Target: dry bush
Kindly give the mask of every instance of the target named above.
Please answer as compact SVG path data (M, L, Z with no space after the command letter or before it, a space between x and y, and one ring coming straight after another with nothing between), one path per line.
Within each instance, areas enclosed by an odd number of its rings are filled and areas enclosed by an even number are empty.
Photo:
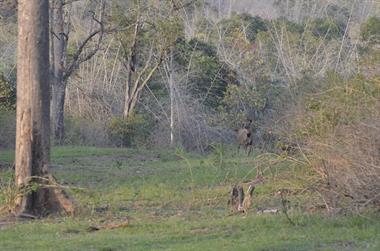
M207 108L194 98L185 95L181 95L180 99L176 105L174 127L174 146L179 147L183 147L184 149L204 153L211 149L211 145L219 143L230 143L235 141L235 133L229 128L214 124L213 121L215 119L216 113L207 110ZM163 146L170 146L170 123L162 113L159 118L157 126L151 131L150 140L152 146L162 147Z
M203 153L209 151L212 145L218 143L230 143L235 141L234 132L222 127L211 126L207 121L207 117L203 114L199 114L198 116L194 116L183 122L179 126L179 134L182 144L185 149L192 150L196 150Z
M106 125L105 121L96 121L83 118L79 118L67 117L65 120L65 126L66 124L65 132L64 143L70 145L84 145L101 146L105 146L110 145L109 139L106 130Z
M325 90L308 97L303 111L299 111L298 118L294 120L292 134L298 136L298 140L304 142L303 151L312 167L325 182L320 188L321 194L328 208L342 208L360 210L371 204L380 207L380 86L378 78L366 79L360 76L345 81L335 75L327 79L325 85Z
M324 173L328 186L328 190L324 192L326 203L331 207L347 207L359 209L370 204L380 205L380 115L370 120L361 122L355 125L347 126L343 126L337 129L335 135L331 135L324 143L312 144L310 146L314 155L318 155L319 161L315 162L315 168ZM378 111L380 106L378 104Z

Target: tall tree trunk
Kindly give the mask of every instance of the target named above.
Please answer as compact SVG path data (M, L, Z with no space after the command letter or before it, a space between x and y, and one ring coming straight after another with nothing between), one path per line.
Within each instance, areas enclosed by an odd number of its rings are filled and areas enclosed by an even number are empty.
M173 65L174 58L173 53L174 55L174 48L171 48L170 53L170 63L168 71L169 73L169 78L170 106L170 145L173 146L175 142L174 141L174 129L175 131L174 124L174 105L175 100L174 95L174 80L173 76L174 72L174 63Z
M49 24L49 0L19 0L18 17L18 45L17 68L17 117L16 140L16 156L15 160L16 172L16 183L18 187L26 186L30 181L30 176L46 176L48 169L50 148L49 101ZM17 208L19 212L39 210L43 210L44 190L39 191L23 196L18 202Z
M130 64L131 64L130 60L128 58L127 65L127 75L125 91L125 96L123 113L123 117L126 121L127 120L130 114L131 109L130 104L132 97L131 92L130 94L132 83L132 72Z
M48 168L50 160L50 103L49 68L49 0L19 0L18 15L17 85L17 115L15 168L16 184L20 191L20 197L16 200L15 214L29 213L40 215L56 211L61 209L61 204L58 197L57 189L46 188L47 181L52 178L48 174ZM37 183L39 187L35 190L29 190L31 182Z
M54 135L55 143L58 144L62 144L64 139L64 108L66 92L66 82L65 83L64 81L53 84L52 89L52 102L51 106L52 110L52 117L54 129Z
M54 55L52 60L53 68L52 95L52 115L53 127L55 143L61 144L63 140L64 136L64 106L66 90L66 85L67 81L62 78L64 73L66 62L66 55L67 39L64 28L65 26L63 14L64 12L63 5L64 7L64 0L54 0L53 3L53 14L52 25L53 39L52 43L53 47L52 50Z
M127 75L125 93L124 107L123 114L124 119L127 120L132 110L133 110L131 102L133 98L133 92L135 88L132 87L133 82L134 82L133 78L135 74L136 68L136 62L137 38L139 31L140 26L139 19L137 19L136 22L134 29L133 39L132 44L130 48L126 65Z

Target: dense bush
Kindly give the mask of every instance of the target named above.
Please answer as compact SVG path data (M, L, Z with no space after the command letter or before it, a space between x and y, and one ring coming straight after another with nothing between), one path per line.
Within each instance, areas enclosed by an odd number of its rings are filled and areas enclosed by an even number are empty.
M134 146L140 146L145 145L150 134L151 129L152 125L151 123L147 123L146 119L141 115L135 113L126 120L120 117L114 117L109 120L107 124L106 130L111 144L119 147Z
M15 137L16 125L15 112L16 94L16 90L14 84L9 81L0 73L0 148L5 148L14 147L15 143Z
M9 82L0 72L0 111L9 110L13 110L15 109L16 97L16 89L14 83Z
M267 31L267 21L263 20L260 16L251 16L250 14L242 13L244 14L234 15L230 19L226 19L222 20L219 24L221 32L225 34L225 36L231 38L238 37L243 34L242 30L244 29L245 40L246 39L251 43L255 41L257 34L261 31Z
M298 141L306 142L303 149L313 168L326 182L328 189L324 190L325 200L329 207L350 207L355 206L359 208L370 203L380 203L378 196L380 189L380 135L379 131L380 119L380 78L377 76L367 79L362 76L358 76L345 80L334 73L329 73L320 90L304 96L304 110L299 113L297 118L293 120L296 129L290 133L297 136Z
M368 20L361 25L361 35L362 39L369 42L373 44L380 43L380 18L378 17L370 17Z
M213 44L204 42L197 39L192 39L189 41L183 40L179 40L176 45L175 59L178 65L178 70L181 71L190 73L188 77L189 89L196 98L203 99L204 104L214 108L218 106L223 98L225 92L228 85L236 81L234 73L229 67L218 58L217 52L215 47Z
M343 25L338 23L332 18L319 18L312 21L311 25L311 29L314 36L319 37L326 37L326 39L339 38L344 34L345 28L344 23Z
M68 116L65 119L65 132L64 143L70 145L83 145L102 146L106 146L110 144L109 141L108 136L105 131L106 127L105 123L101 121L95 121L83 118L76 118Z

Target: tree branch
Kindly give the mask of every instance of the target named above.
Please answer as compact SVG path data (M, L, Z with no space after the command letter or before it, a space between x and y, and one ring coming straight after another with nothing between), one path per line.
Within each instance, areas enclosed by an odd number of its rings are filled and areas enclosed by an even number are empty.
M91 33L83 40L75 54L73 55L73 59L70 65L67 66L64 72L63 79L67 80L73 72L78 66L80 64L92 58L96 53L99 49L105 32L104 27L104 25L102 21L95 18L95 13L93 13L92 17L94 21L98 23L100 25L100 29L97 30ZM86 45L98 34L99 34L99 38L97 44L96 44L94 49L85 56L81 57L81 55ZM103 4L101 12L101 16L102 16L104 11L105 5Z

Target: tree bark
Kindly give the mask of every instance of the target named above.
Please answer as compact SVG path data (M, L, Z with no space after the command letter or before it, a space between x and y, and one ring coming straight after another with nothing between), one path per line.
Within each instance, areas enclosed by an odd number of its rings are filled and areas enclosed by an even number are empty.
M16 182L19 192L19 196L16 201L16 207L13 212L17 215L25 213L39 215L44 215L52 212L59 211L64 207L60 200L65 200L68 196L59 197L64 194L58 189L47 188L46 184L50 184L51 178L48 173L50 158L50 120L49 51L49 0L19 0L18 4L18 34L17 67L17 110L16 143L15 170ZM31 182L37 184L37 189L30 189Z
M30 176L43 176L47 174L48 169L50 145L49 138L50 133L49 116L49 48L49 32L48 19L49 7L48 0L20 0L18 12L18 45L17 68L17 107L16 152L15 162L16 170L16 186L21 187L26 186L30 181ZM40 203L44 195L40 192L36 192L21 197L17 204L17 211L21 212L26 211L40 210L42 206Z
M63 144L64 138L64 108L66 92L66 82L64 81L60 81L58 82L53 84L52 89L52 102L51 106L52 110L52 117L54 129L54 135L55 143L60 145Z
M136 68L137 39L140 27L139 19L137 19L134 29L132 45L131 45L126 64L127 75L125 93L124 107L123 114L124 119L127 120L132 110L131 108L131 104L133 93L132 94L134 88L132 88L133 78L135 74Z

